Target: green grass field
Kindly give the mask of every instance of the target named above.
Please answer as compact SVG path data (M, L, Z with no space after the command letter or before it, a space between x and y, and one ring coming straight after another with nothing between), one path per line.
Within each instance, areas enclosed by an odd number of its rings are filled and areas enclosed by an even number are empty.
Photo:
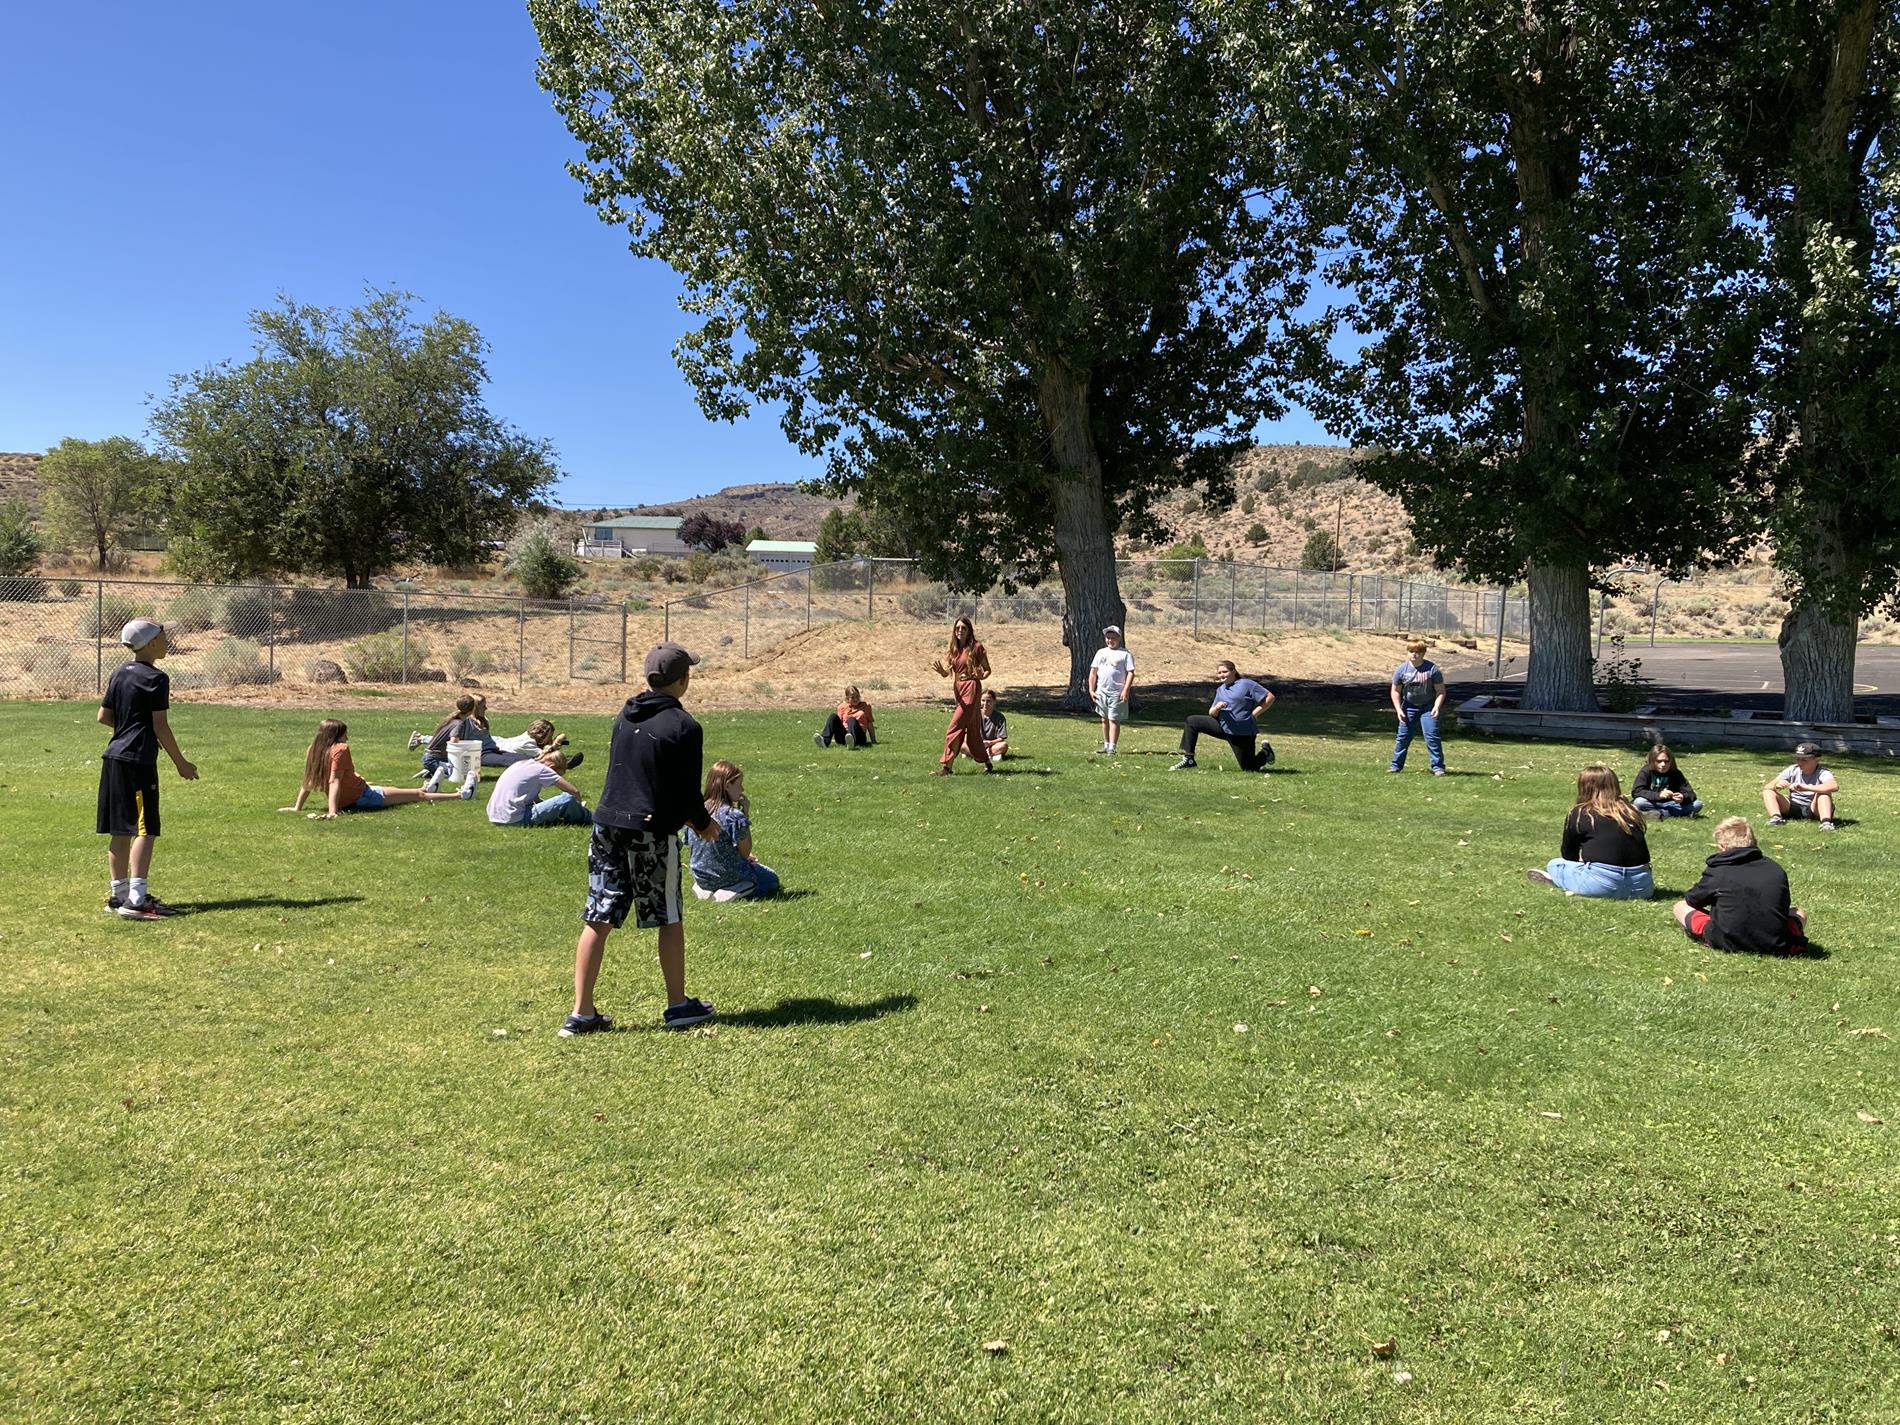
M723 1014L709 1031L663 1034L651 935L616 936L599 994L620 1032L563 1042L586 833L496 829L459 802L316 823L283 814L315 716L181 705L172 720L203 781L167 780L154 891L194 913L154 925L103 916L104 843L91 832L101 735L88 703L0 706L0 1125L0 1418L10 1422L527 1420L1338 1421L1868 1420L1900 1418L1900 995L1895 968L1900 781L1889 768L1839 758L1845 830L1765 829L1827 954L1799 961L1720 956L1687 943L1658 904L1586 903L1524 883L1554 847L1584 748L1453 739L1449 779L1382 774L1390 733L1375 709L1304 709L1271 719L1282 772L1247 778L1212 744L1196 773L1166 774L1174 732L1149 708L1113 763L1092 759L1089 722L1017 713L1010 776L930 780L940 715L881 713L879 749L818 754L808 718L708 714L707 751L746 765L761 855L796 894L775 904L687 907L689 979ZM1686 769L1713 811L1750 811L1770 763L1744 754L1687 754ZM357 765L373 781L405 783L410 713L352 717ZM1687 887L1707 852L1712 818L1651 828L1658 885ZM608 721L564 721L591 759L575 779L598 790Z

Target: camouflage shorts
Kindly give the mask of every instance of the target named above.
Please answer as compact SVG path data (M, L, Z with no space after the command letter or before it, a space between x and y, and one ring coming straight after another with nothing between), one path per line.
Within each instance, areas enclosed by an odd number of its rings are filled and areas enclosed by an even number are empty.
M642 830L608 826L594 823L588 851L588 889L583 915L584 922L622 927L632 911L637 929L655 929L681 921L681 869L677 836L662 836Z

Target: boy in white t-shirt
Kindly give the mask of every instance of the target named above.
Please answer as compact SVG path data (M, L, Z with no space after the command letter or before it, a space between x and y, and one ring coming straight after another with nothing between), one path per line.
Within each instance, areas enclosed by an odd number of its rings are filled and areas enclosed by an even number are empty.
M1111 624L1103 630L1105 646L1094 656L1089 673L1089 691L1102 723L1103 742L1098 751L1103 754L1116 754L1121 722L1126 721L1135 665L1131 655L1123 646L1122 629Z

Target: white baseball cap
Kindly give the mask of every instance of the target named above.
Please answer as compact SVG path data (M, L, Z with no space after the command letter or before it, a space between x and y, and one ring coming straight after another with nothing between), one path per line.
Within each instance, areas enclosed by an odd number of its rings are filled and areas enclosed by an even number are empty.
M139 651L165 631L161 623L147 619L135 619L125 624L122 630L121 639L123 645L134 651Z

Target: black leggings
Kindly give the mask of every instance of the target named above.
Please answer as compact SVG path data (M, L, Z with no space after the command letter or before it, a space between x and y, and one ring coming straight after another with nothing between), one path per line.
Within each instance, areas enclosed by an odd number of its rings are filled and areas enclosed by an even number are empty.
M1195 714L1185 720L1180 747L1183 755L1193 758L1198 737L1205 735L1230 743L1242 770L1256 771L1264 763L1256 754L1256 735L1237 735L1226 732L1214 717L1204 714Z
M834 711L828 718L822 734L827 744L846 741L847 723ZM858 745L869 745L870 738L860 722L855 718L849 720L849 728L855 732Z

